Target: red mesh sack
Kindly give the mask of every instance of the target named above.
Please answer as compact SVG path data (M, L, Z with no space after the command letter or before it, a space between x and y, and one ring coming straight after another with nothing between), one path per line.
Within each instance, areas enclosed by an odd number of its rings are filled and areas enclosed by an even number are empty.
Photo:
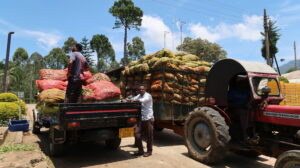
M66 81L67 79L67 71L63 70L46 69L41 69L40 72L40 78L41 80L45 79L50 80L57 80Z
M94 99L95 96L93 90L89 88L85 87L84 86L82 90L83 100L94 100L95 98Z
M94 93L94 98L97 100L103 100L111 98L114 98L120 96L121 92L119 88L117 87L111 82L103 80L104 81L97 81L90 84L86 87L92 89Z
M106 74L102 73L97 73L95 74L89 79L87 81L88 84L92 83L96 81L112 81L110 79Z
M56 88L62 90L66 90L67 85L67 81L53 80L36 80L36 84L39 90L42 91L44 90Z

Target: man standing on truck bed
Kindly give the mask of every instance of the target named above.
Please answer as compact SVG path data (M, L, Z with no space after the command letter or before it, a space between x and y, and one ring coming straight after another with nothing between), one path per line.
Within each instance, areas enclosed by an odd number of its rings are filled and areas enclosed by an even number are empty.
M134 153L135 156L139 156L143 155L145 157L152 155L153 137L153 125L154 121L153 110L153 103L152 96L148 93L146 92L145 87L144 85L140 85L137 90L138 95L133 98L133 101L140 102L142 103L141 114L141 122L137 123L137 126L135 130L135 135L136 141L138 148L138 152ZM142 134L145 134L147 139L147 151L148 152L144 153L142 141Z
M89 68L88 64L84 56L80 53L82 50L82 45L77 43L73 45L72 51L68 65L68 71L67 75L68 79L68 84L66 92L65 101L65 103L80 103L81 101L82 94L83 76L83 72Z

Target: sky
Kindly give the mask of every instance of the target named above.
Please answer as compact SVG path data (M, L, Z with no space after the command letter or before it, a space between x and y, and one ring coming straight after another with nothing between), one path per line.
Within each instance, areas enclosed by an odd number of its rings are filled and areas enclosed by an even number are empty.
M248 61L265 62L261 55L261 41L262 37L260 33L263 31L263 10L267 8L267 13L270 18L275 21L280 31L281 37L278 43L279 52L277 55L278 60L286 59L279 64L283 64L290 60L294 59L293 42L296 41L297 47L300 48L300 1L294 0L254 0L250 1L238 0L133 0L136 6L140 7L144 13L142 24L140 31L131 29L128 34L128 41L137 36L141 37L145 44L146 54L152 53L162 49L164 46L164 32L166 32L166 48L176 51L176 46L180 44L180 23L182 23L182 37L188 37L206 39L211 42L219 44L227 53L227 57L240 60ZM113 29L114 25L115 19L108 11L113 4L115 0L89 0L85 1L75 0L53 0L49 1L37 0L1 0L0 13L0 60L4 59L6 54L7 38L8 32L13 31L15 32L12 37L10 56L12 56L15 50L19 47L23 47L30 55L34 52L38 52L44 56L48 54L51 49L57 47L61 47L68 37L74 37L78 42L84 37L91 39L93 35L99 34L103 34L107 36L115 49L116 55L118 61L123 57L123 43L124 33L123 29Z

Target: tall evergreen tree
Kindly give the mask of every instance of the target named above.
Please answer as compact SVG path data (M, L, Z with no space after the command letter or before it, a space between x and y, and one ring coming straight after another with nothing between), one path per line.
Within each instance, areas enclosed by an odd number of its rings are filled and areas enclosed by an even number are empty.
M92 57L93 56L92 52L93 53L92 49L91 49L89 40L86 37L82 38L82 39L80 43L82 46L82 52L81 52L82 54L86 59L90 66L91 67L95 66L94 65L94 61Z
M115 1L113 6L109 9L109 12L116 18L115 25L113 28L117 28L124 27L124 55L122 60L123 60L122 64L125 65L129 63L127 51L127 31L133 28L137 30L139 30L139 26L140 27L142 22L143 12L140 8L135 6L133 2L130 0L117 0L119 1Z
M279 30L281 30L276 26L276 22L271 20L269 20L268 26L269 28L268 33L269 39L269 43L270 61L272 67L273 65L275 56L278 52L279 51L277 47L277 42L280 38ZM266 59L266 52L265 39L266 38L262 39L262 46L261 50L263 58ZM261 32L261 33L265 38L265 33Z

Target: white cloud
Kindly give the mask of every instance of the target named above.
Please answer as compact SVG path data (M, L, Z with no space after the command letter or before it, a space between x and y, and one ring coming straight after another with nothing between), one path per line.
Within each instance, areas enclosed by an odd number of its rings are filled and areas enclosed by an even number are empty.
M172 31L164 22L160 17L145 15L144 14L141 29L142 27L142 33L144 41L146 46L150 45L151 46L163 48L164 46L164 34L166 31L166 48L173 49L179 44L179 38L178 33Z
M35 38L37 40L37 44L43 49L48 51L55 47L57 47L59 42L62 38L62 36L58 34L61 34L59 33L47 33L38 31L22 30L23 33L27 36L29 36Z
M228 24L222 23L214 27L206 26L202 25L201 23L191 24L190 24L188 28L191 32L191 35L197 38L199 37L210 41L213 42L223 39L230 38L237 38L242 40L246 40L255 41L262 39L261 38L260 32L262 31L262 16L253 15L251 16L244 16L244 19L242 23L234 24Z
M52 48L57 47L62 38L63 37L61 33L57 31L47 32L37 31L25 29L14 25L0 18L0 25L1 25L5 28L2 28L1 33L7 32L10 30L16 31L15 32L17 37L18 36L23 36L35 39L38 46L47 51L51 50Z
M290 6L285 5L287 6L283 8L279 11L282 12L288 13L293 12L298 12L300 9L300 5L288 5Z

